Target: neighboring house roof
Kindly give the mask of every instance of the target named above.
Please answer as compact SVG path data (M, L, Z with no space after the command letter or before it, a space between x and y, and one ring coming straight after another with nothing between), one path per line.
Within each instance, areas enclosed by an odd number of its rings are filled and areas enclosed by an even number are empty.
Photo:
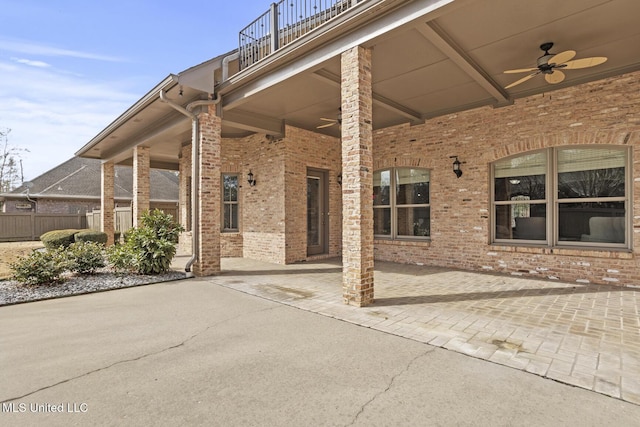
M26 196L27 192L31 198L101 198L101 160L74 157L33 179L29 188L26 183L8 193L1 194L5 198ZM176 172L156 169L151 169L150 176L150 200L155 201L178 201L178 177ZM133 199L133 171L131 166L115 166L114 191L115 199Z

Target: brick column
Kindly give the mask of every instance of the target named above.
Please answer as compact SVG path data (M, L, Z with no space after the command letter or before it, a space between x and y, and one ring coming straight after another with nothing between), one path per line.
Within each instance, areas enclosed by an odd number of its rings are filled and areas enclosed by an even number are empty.
M114 244L114 234L115 230L114 215L114 210L115 206L114 199L114 179L115 175L114 170L114 165L113 161L103 162L101 168L101 218L100 231L107 233L107 246Z
M179 158L179 212L178 216L180 224L184 227L185 231L179 236L179 253L191 253L192 249L191 234L191 197L192 161L192 145L188 144L182 147Z
M355 47L343 53L341 58L342 134L342 190L343 212L342 252L343 256L343 298L345 303L361 307L372 303L374 299L373 201L372 110L371 51L360 47Z
M134 227L138 227L138 222L143 212L149 210L150 204L150 151L149 147L138 146L134 148L133 159L133 204L132 208L133 222Z
M198 232L198 246L199 256L193 267L193 271L196 276L206 276L220 272L220 228L221 206L221 120L216 114L216 106L209 106L208 109L198 115L199 123L199 133L198 138L200 158L199 163L199 172L198 193L192 196L197 197L199 209Z

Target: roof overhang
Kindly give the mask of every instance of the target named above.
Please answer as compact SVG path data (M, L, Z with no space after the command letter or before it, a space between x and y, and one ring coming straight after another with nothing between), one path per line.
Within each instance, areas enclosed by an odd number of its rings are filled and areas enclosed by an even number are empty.
M368 0L359 3L343 14L325 23L241 72L233 51L166 78L80 150L77 155L130 164L132 147L143 145L151 147L152 164L176 168L181 147L191 139L191 124L189 119L158 100L159 90L165 91L168 97L181 105L211 96L212 91L221 96L218 112L222 119L223 137L240 137L254 132L277 135L284 131L284 123L336 137L340 136L338 126L317 130L321 117L336 117L341 104L340 83L341 53L355 45L372 49L373 127L377 129L408 122L414 124L439 116L481 106L502 107L517 99L640 69L640 28L635 21L640 14L640 3L636 0L539 0L535 2L515 2L511 0ZM504 88L515 79L513 74L504 74L504 70L535 66L536 58L541 55L540 43L555 42L554 54L568 49L577 51L577 57L608 56L607 63L592 68L566 71L567 78L561 83L549 86L541 76L509 89ZM231 77L222 82L225 66Z

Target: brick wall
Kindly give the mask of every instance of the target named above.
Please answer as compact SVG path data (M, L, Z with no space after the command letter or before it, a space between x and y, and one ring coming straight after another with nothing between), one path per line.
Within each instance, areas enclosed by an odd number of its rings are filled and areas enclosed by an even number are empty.
M340 255L342 226L341 219L341 188L336 181L341 167L341 145L339 139L319 134L287 125L285 141L286 152L285 169L285 180L286 244L286 252L285 261L289 263L306 260L307 256L307 169L312 168L327 171L328 178L329 202L329 256L336 256Z
M633 186L634 244L635 252L598 250L541 248L489 244L490 226L490 164L500 158L541 148L580 144L613 144L633 146L633 165L640 163L640 72L516 100L514 105L497 109L486 107L432 119L419 126L403 125L376 131L374 135L374 169L392 166L416 166L431 169L431 241L422 243L376 240L375 255L378 260L425 264L581 282L619 284L640 284L637 256L640 251L640 186L640 172L634 171ZM463 163L463 176L457 179L453 173L451 155L457 155Z
M285 144L282 140L269 140L263 135L254 135L237 142L241 144L244 152L241 178L241 223L243 238L243 257L279 263L285 263L285 186L284 182ZM249 186L246 179L250 170L258 183L254 186Z
M100 207L100 199L90 200L58 199L37 199L37 207L38 213L65 214L84 214ZM9 213L22 212L31 212L33 209L18 208L17 206L25 206L30 204L26 198L25 199L13 200L5 200L5 212Z

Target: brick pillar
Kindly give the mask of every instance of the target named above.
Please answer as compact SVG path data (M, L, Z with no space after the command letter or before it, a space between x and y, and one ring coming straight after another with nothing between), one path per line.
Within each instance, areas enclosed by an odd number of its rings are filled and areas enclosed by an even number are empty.
M180 154L179 169L179 221L185 230L179 237L179 253L191 253L192 248L191 235L191 194L192 164L192 145L189 144L182 147Z
M101 220L100 229L107 234L107 246L114 244L114 233L115 229L114 216L114 210L115 206L114 199L114 179L115 175L114 170L114 163L111 161L102 163L101 171Z
M198 193L192 196L197 197L199 209L198 230L198 246L199 256L193 267L193 271L196 276L207 276L220 272L220 227L221 205L221 120L216 114L216 106L208 106L208 112L203 112L198 115L199 121L199 133L198 138L200 158L199 163L199 172Z
M133 204L132 208L133 222L134 227L138 227L138 222L143 212L149 210L150 204L150 151L149 147L138 146L134 148L133 159Z
M342 252L343 256L343 298L345 303L360 307L372 303L374 299L373 201L372 110L371 51L361 47L354 47L342 53L341 62L342 81L341 85L342 107L342 190L343 212Z

